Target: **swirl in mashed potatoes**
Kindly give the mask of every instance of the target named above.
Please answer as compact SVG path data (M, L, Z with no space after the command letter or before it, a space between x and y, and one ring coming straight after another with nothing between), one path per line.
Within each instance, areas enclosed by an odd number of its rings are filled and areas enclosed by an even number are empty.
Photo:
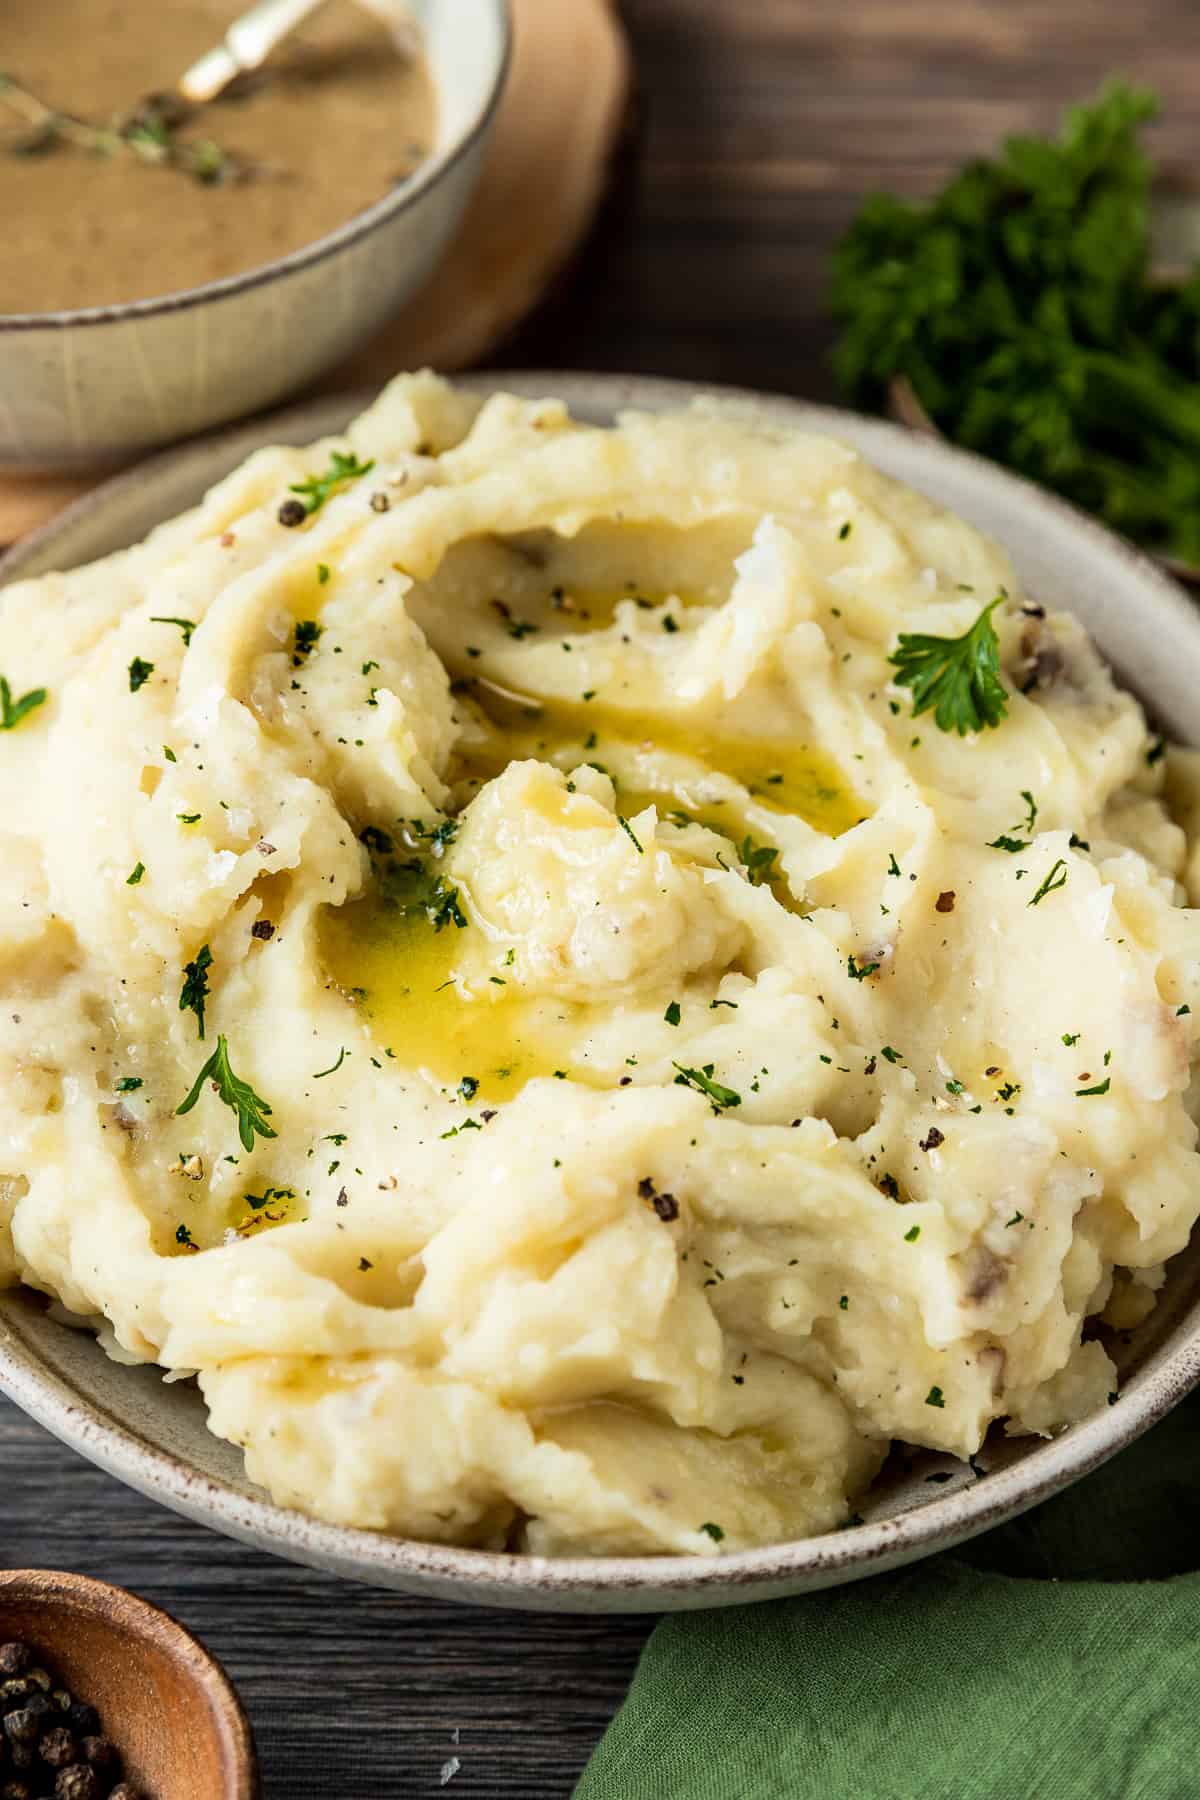
M1116 1375L1087 1319L1137 1320L1200 1212L1200 1168L1188 1095L1200 986L1194 757L1158 745L1075 621L1022 598L1003 555L980 535L831 442L715 402L601 429L573 422L559 403L471 397L426 376L401 379L336 443L263 451L142 545L83 569L10 586L0 598L0 662L12 700L46 689L0 739L0 1280L27 1282L94 1323L112 1353L198 1374L214 1432L244 1447L249 1474L280 1500L328 1519L429 1539L557 1553L714 1552L818 1532L840 1523L896 1438L966 1457L994 1422L1046 1434L1105 1403ZM965 739L917 716L890 660L900 632L958 637L1003 590L994 614L1007 716Z

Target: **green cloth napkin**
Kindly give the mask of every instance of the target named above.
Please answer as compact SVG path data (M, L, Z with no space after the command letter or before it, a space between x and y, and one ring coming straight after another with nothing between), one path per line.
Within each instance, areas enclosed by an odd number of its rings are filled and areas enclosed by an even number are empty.
M954 1552L890 1575L788 1601L666 1618L649 1641L629 1695L576 1789L576 1800L1028 1800L1195 1800L1200 1790L1200 1404L1199 1393L1094 1475L1027 1515Z

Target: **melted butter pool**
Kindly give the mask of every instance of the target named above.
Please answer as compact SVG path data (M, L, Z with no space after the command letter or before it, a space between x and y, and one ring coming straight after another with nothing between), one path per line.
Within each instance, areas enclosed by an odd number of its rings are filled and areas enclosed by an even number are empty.
M655 749L689 759L710 773L725 775L741 785L758 806L798 817L823 834L837 837L867 816L869 810L846 782L835 761L819 748L787 739L721 733L665 716L634 715L595 703L548 701L511 694L484 680L474 683L475 697L496 730L484 743L473 744L463 756L456 776L473 791L502 772L511 761L530 757L570 768L585 760L605 766L605 751L628 757ZM629 815L653 803L664 816L687 804L682 789L696 787L695 777L629 787L618 782L619 803ZM743 829L744 806L729 798L704 801L703 810L716 828Z
M574 1060L591 1008L539 996L533 998L503 978L470 970L469 937L477 927L436 929L422 916L406 915L375 890L360 899L325 913L320 926L320 949L326 973L359 1007L384 1055L406 1068L418 1068L450 1092L460 1089L467 1108L513 1097L528 1080L561 1072L577 1080L589 1080L589 1070Z
M322 915L319 949L327 974L367 1018L381 1056L422 1071L450 1094L461 1094L465 1121L474 1109L513 1097L532 1078L563 1076L597 1085L610 1085L586 1061L588 1030L602 1009L526 993L490 967L478 967L478 927L435 929L423 914L403 911L377 886L361 898ZM570 768L582 763L643 759L639 781L618 784L618 806L629 817L652 803L664 816L683 809L734 838L746 830L746 799L695 796L706 773L728 775L758 807L799 817L820 833L840 836L868 813L830 756L812 746L784 739L720 733L667 717L630 713L592 703L537 700L477 679L471 688L487 727L460 755L450 777L466 798L516 760L537 759ZM657 750L687 758L695 771L646 784L644 754Z

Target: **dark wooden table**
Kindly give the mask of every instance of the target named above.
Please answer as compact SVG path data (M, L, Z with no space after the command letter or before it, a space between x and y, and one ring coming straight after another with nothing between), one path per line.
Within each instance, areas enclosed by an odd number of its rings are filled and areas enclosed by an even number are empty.
M636 164L619 179L606 220L568 292L510 348L504 362L652 372L829 397L822 276L829 248L865 188L883 184L915 194L931 191L955 164L1013 130L1049 127L1062 103L1089 95L1113 68L1161 89L1169 115L1157 134L1160 153L1185 164L1200 138L1200 10L1188 0L1146 0L1122 8L1088 0L629 0L627 11L642 80L644 120ZM482 1612L371 1592L280 1563L177 1520L84 1464L0 1401L0 1562L83 1570L133 1587L176 1612L218 1652L241 1691L258 1732L268 1800L369 1800L437 1792L447 1758L461 1758L448 1795L543 1800L566 1796L628 1682L649 1621L562 1619Z

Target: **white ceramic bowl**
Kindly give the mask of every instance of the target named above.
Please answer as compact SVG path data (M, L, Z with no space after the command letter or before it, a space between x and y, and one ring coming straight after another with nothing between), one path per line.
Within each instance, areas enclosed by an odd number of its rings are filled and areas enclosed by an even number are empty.
M0 314L0 465L45 469L91 466L184 438L277 403L332 366L384 324L424 283L456 227L475 183L508 62L510 36L506 0L410 0L429 57L438 105L435 150L410 179L340 227L290 254L243 273L189 289L124 304L27 314Z
M53 1322L38 1297L18 1290L0 1294L0 1388L54 1433L111 1473L190 1518L284 1556L383 1586L484 1603L533 1608L624 1611L695 1608L787 1595L849 1581L947 1548L1031 1506L1087 1473L1154 1423L1200 1379L1200 1238L1173 1263L1158 1306L1148 1323L1113 1347L1123 1372L1117 1402L1050 1441L993 1436L973 1470L932 1452L894 1457L861 1505L864 1523L818 1537L716 1558L542 1559L439 1547L323 1524L273 1504L246 1479L238 1452L208 1434L202 1400L193 1387L164 1384L156 1370L112 1364L90 1337ZM826 432L860 448L872 461L989 531L1008 548L1028 591L1077 612L1127 684L1141 695L1162 728L1181 741L1200 746L1200 617L1185 595L1145 558L1069 507L978 458L890 424L783 400L743 397L790 423ZM272 440L299 443L339 430L357 407L351 397L310 404L167 454L101 488L0 564L0 581L78 563L137 540L156 522L188 505L254 448ZM469 384L565 397L579 416L603 423L629 404L654 410L681 403L692 390L663 381L553 374L489 377Z

